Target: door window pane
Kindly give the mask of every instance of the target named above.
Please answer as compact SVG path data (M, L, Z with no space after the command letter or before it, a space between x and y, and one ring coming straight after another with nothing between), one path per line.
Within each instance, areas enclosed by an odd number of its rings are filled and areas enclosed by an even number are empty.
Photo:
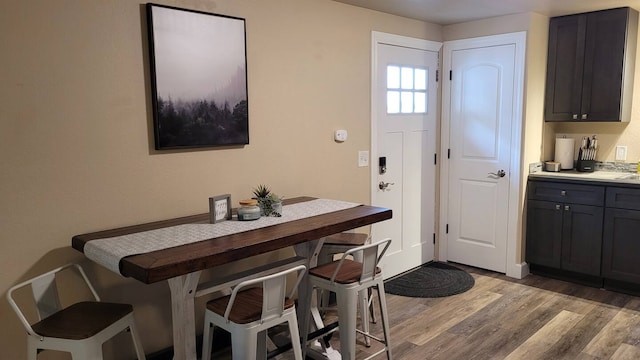
M396 114L400 112L400 92L398 91L387 91L387 113L392 114Z
M414 111L413 104L414 96L413 92L407 92L403 91L401 94L401 112L406 114L407 113L413 113Z
M414 78L413 72L413 68L406 67L402 67L401 72L401 85L402 89L406 89L409 90L414 88L413 82Z
M415 69L415 89L418 90L426 90L428 75L427 71L424 69Z
M426 113L427 111L426 93L422 92L417 92L415 93L414 106L414 112L417 113Z
M387 67L387 88L390 89L398 89L400 86L400 68L397 66L391 66L391 65Z

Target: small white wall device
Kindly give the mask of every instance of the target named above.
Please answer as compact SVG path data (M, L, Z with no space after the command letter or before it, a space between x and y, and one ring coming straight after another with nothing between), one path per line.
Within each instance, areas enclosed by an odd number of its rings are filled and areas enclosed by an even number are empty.
M334 134L334 140L337 142L345 142L347 139L348 133L347 135L347 130L342 130L342 129L340 130L336 130Z

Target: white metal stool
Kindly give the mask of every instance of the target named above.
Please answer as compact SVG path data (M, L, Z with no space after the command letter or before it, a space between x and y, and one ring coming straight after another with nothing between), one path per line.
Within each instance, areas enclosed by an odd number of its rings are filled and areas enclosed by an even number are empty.
M239 360L256 359L258 353L266 355L266 330L279 324L287 322L289 328L292 346L296 360L302 360L302 352L295 307L292 297L306 270L305 265L299 265L274 274L244 281L237 285L229 296L225 296L208 302L206 306L203 339L202 360L210 360L213 335L212 327L217 326L226 330L231 333L233 360ZM289 295L285 297L286 287L286 276L293 272L297 272L297 280ZM261 287L251 287L259 284Z
M7 299L26 329L28 336L28 360L35 360L39 351L45 349L69 352L74 360L93 360L102 359L102 344L116 335L128 329L130 332L138 359L144 360L145 356L134 321L133 308L130 304L123 304L102 302L91 284L82 268L76 264L68 264L14 286L7 292ZM56 275L65 269L76 270L81 275L96 301L86 301L76 303L64 308L61 304L56 283ZM31 324L15 301L14 293L20 289L30 285L39 321Z
M342 254L351 249L370 243L371 238L368 234L358 233L343 232L326 237L318 257L318 265L322 265L331 262L335 254ZM371 289L367 289L360 292L359 296L361 316L363 332L369 333L369 318L372 323L376 322L373 300ZM324 291L319 302L320 310L328 309L329 293ZM362 252L352 254L355 261L362 262ZM364 336L366 347L370 346L370 337Z
M314 268L309 271L309 280L314 287L335 292L337 298L340 333L341 354L343 360L355 360L355 353L356 333L360 333L385 345L383 349L368 358L372 358L386 351L388 359L392 360L388 319L382 274L381 269L377 266L391 243L391 239L387 239L374 243L365 245L347 250L340 259ZM366 332L356 329L356 319L358 294L371 288L377 288L384 335L384 339L377 338ZM352 255L361 252L362 262L347 259L347 256Z

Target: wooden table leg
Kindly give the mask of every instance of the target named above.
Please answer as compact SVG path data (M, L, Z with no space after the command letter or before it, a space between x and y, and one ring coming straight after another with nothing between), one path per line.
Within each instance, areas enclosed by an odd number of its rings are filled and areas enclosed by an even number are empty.
M174 360L196 360L197 356L196 349L196 345L194 299L201 271L198 271L169 279L167 279L171 293L173 334Z

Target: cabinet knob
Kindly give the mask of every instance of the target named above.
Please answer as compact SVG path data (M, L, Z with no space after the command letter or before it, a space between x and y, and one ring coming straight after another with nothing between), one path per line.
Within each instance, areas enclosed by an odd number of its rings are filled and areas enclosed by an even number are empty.
M556 204L555 207L556 210L560 210L561 206L558 204Z
M581 117L582 120L586 120L587 118L587 114L582 114Z
M566 191L562 190L561 192L561 196L566 196Z
M565 211L569 211L570 210L570 206L569 205L565 205L564 208Z
M573 120L577 120L578 119L578 115L577 114L573 114L572 117Z

